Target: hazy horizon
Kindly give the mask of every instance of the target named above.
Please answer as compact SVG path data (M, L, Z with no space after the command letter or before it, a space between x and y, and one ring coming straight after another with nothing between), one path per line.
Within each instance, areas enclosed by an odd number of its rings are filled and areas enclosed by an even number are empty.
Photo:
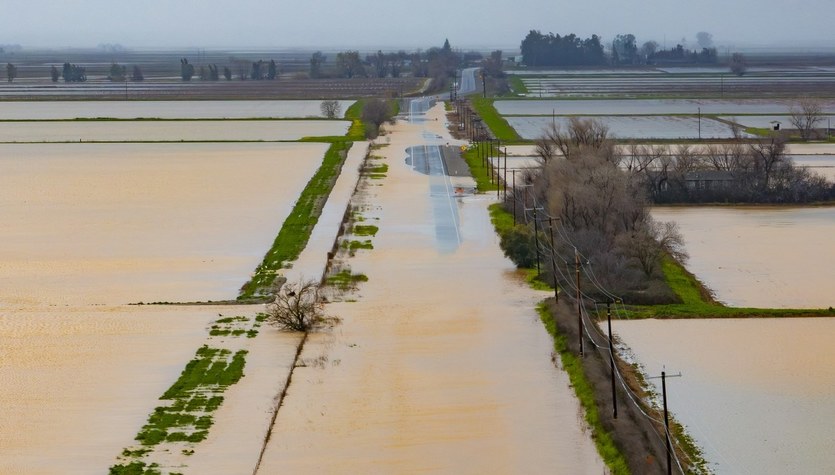
M441 45L446 37L457 49L517 48L530 29L563 34L574 33L583 37L598 33L607 43L620 33L634 33L639 43L653 39L663 46L672 47L685 40L687 48L697 48L696 32L705 31L712 33L715 45L722 48L768 46L801 47L835 47L835 31L827 24L835 15L835 3L830 0L807 0L800 8L775 0L738 0L731 4L718 0L686 1L676 0L646 0L637 8L623 8L627 3L610 0L597 0L576 4L546 0L521 0L511 12L505 3L494 2L473 6L436 0L425 0L416 8L399 2L314 0L293 4L285 2L194 0L171 3L165 0L149 0L140 3L121 0L85 0L71 4L56 0L9 0L6 10L13 13L0 17L0 44L18 44L28 49L92 48L102 44L118 44L131 49L211 48L216 49L305 49L425 48Z

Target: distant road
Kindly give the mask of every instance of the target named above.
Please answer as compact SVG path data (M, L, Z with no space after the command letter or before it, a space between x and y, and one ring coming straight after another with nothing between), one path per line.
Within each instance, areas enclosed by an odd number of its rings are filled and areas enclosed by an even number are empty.
M458 94L461 95L465 95L472 94L478 91L478 88L476 78L476 73L480 68L475 67L473 68L469 68L462 70L461 79L459 83Z

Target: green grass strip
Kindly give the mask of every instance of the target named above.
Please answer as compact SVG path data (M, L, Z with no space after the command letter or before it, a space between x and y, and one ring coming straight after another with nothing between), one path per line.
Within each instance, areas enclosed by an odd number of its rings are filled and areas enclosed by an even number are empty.
M478 143L478 145L472 147L462 153L462 156L468 165L471 173L477 184L477 190L481 192L494 191L497 189L497 184L491 183L490 174L492 169L485 166L482 157L488 146L486 143ZM481 147L481 152L477 147Z
M250 280L243 285L237 300L244 300L260 297L269 296L278 271L287 263L296 259L307 244L311 233L317 222L326 201L338 177L352 142L333 142L326 153L321 166L305 187L290 214L285 220L272 246Z
M510 75L508 81L513 93L518 94L528 94L529 91L523 80L517 75Z
M492 132L495 137L503 142L519 142L522 140L516 131L509 124L497 111L494 106L494 99L488 98L473 97L471 100L472 105L477 114L482 118L483 122Z
M628 306L627 311L628 318L707 318L730 317L744 318L765 317L814 317L835 316L835 311L832 307L825 309L779 309L763 308L729 307L713 300L700 282L679 263L669 257L665 257L662 263L662 270L669 286L682 300L682 304L677 304L646 306Z
M540 317L549 334L553 337L555 351L559 353L563 368L568 375L573 389L584 410L586 421L592 429L592 437L599 453L604 462L613 474L622 474L627 475L631 473L625 459L615 444L610 434L602 425L596 403L593 390L584 372L581 359L569 351L565 336L557 331L556 324L553 317L543 302L536 307Z

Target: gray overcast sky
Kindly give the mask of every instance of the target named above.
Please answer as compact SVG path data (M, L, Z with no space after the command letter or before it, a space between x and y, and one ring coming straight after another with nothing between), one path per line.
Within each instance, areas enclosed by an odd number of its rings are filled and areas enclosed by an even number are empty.
M365 48L370 47L418 47L439 46L447 36L454 47L517 47L530 29L565 34L572 32L584 37L596 33L609 40L619 33L634 33L640 42L650 39L672 46L684 36L694 48L696 31L710 31L718 45L770 45L786 42L835 47L835 0L515 0L468 2L449 0L425 0L410 2L399 0L272 0L3 0L0 21L0 44L20 44L26 47L88 47L103 43L118 43L128 47L254 47L258 48L309 47Z

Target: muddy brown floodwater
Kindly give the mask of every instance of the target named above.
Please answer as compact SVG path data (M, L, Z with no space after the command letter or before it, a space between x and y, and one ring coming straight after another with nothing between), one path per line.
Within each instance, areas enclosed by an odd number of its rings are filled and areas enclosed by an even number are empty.
M418 123L398 123L390 135L379 140L389 145L373 153L386 157L388 175L367 188L362 216L381 227L370 249L349 260L354 273L365 273L369 279L349 301L329 305L327 311L344 319L332 332L314 334L307 343L280 412L259 473L545 473L598 474L606 471L593 445L566 375L551 363L552 341L536 315L535 305L544 294L530 290L517 276L511 263L502 256L486 210L491 199L480 195L459 200L447 197L455 212L437 214L439 184L405 165L407 148L419 145L430 147L452 141L446 134L442 106L436 106ZM437 226L456 226L458 245L450 246Z
M632 350L647 372L653 375L660 374L664 365L669 374L681 372L683 377L668 380L667 389L670 409L705 451L706 458L716 474L831 474L835 463L835 403L835 345L830 341L835 332L835 318L811 319L733 319L613 321L614 331Z
M661 221L673 221L679 224L690 259L686 267L714 291L720 301L734 306L768 308L824 308L835 305L835 246L832 241L835 234L835 206L823 207L656 207L651 211L654 218Z
M306 182L320 164L328 144L56 144L0 145L0 301L0 474L76 474L105 473L122 449L134 445L134 438L167 389L206 340L209 322L223 316L252 315L264 306L127 306L129 302L216 300L232 298L261 259ZM266 352L273 366L283 358L283 339L271 334L258 340L261 346L276 343L276 350ZM255 362L246 371L261 372L265 365ZM267 422L270 404L265 405L260 417Z

